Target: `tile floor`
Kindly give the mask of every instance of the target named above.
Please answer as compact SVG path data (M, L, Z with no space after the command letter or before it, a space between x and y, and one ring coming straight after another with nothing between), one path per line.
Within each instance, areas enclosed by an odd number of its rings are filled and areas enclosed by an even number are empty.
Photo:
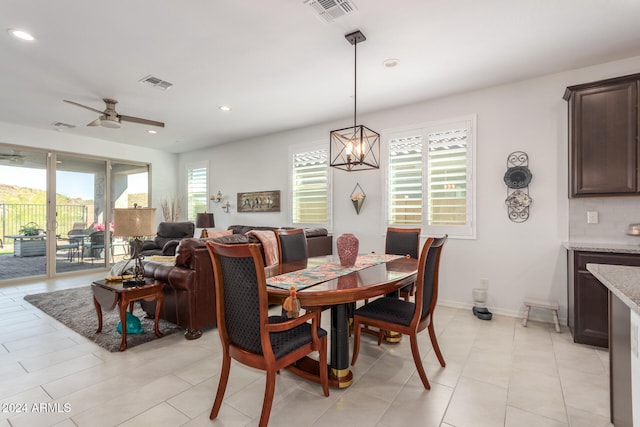
M596 427L609 426L608 353L595 348L573 344L567 328L557 335L551 324L532 322L525 329L516 318L494 316L492 321L480 321L468 310L438 307L435 316L435 326L447 366L441 369L434 355L426 332L419 335L423 358L432 389L424 390L414 367L408 342L377 347L373 337L364 336L352 386L343 390L331 389L329 397L324 398L319 385L306 382L285 371L278 376L270 426L360 426L392 427L399 426L487 427L563 426ZM201 339L187 342L179 333L120 353L109 353L53 320L23 300L25 294L86 285L97 275L91 275L0 287L0 426L256 426L259 418L264 387L264 374L233 362L227 392L218 420L208 419L219 377L220 347L217 329L207 330ZM16 413L14 404L27 405L28 413Z

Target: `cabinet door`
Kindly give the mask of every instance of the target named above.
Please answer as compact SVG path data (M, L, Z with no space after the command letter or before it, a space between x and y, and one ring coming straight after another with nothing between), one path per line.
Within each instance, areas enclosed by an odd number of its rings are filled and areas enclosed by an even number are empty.
M600 283L594 276L587 272L579 271L575 277L576 282L574 291L575 305L574 332L574 342L607 348L608 346L608 292L605 286Z
M573 262L573 281L569 282L568 294L573 297L569 305L569 324L573 334L574 342L603 347L608 347L609 329L608 290L585 268L588 263L598 264L640 266L640 256L633 254L575 251Z
M604 194L638 193L637 164L638 153L636 137L637 133L638 119L636 108L637 102L637 80L576 91L572 96L570 104L570 117L571 147L570 153L572 181L571 186L572 196Z

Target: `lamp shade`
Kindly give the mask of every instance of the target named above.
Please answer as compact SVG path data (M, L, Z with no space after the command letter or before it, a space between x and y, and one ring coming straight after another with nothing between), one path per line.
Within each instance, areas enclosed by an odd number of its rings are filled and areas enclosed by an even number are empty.
M199 228L211 228L215 227L214 221L214 217L213 213L208 213L204 212L206 213L197 213L196 220L196 227Z
M124 209L114 209L114 236L131 237L151 236L156 234L155 219L155 208L128 208Z

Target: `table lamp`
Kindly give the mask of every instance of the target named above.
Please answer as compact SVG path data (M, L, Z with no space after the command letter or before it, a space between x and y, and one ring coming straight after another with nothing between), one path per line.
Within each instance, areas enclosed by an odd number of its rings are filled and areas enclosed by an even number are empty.
M136 204L133 208L114 209L113 215L114 223L114 227L113 236L134 237L133 252L130 259L135 260L134 275L133 279L122 282L124 287L134 287L144 285L144 270L141 262L142 258L139 253L140 251L141 238L144 236L150 236L156 233L155 224L155 208L139 208Z
M207 238L208 236L207 228L211 228L215 226L213 213L203 212L205 213L197 213L196 220L196 228L202 228L202 232L200 238Z

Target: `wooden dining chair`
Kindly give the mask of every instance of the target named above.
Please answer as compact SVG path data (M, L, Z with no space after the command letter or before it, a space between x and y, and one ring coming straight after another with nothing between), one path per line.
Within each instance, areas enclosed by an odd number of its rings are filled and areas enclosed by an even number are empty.
M424 244L420 258L416 283L415 302L407 301L393 297L384 297L376 299L357 309L354 314L354 346L351 364L354 365L358 357L360 345L361 327L371 326L384 330L392 330L409 336L413 358L419 375L425 388L431 389L423 367L418 345L417 334L426 328L429 332L430 339L436 355L441 366L445 367L446 365L438 344L433 325L433 314L437 300L438 290L438 275L440 258L443 246L447 239L447 235L440 238L429 238Z
M414 259L419 259L420 241L421 228L404 228L388 227L387 230L385 244L385 253L388 254L408 256ZM410 297L414 295L415 283L412 283L400 289L400 296L408 301Z
M222 344L222 368L217 391L210 418L215 419L219 413L228 381L232 358L245 365L266 371L266 384L259 426L267 426L275 390L275 381L277 372L316 350L319 354L319 373L322 389L325 396L329 396L328 383L327 352L327 332L320 327L320 321L318 312L310 312L294 319L288 320L281 316L268 316L268 299L263 258L258 245L252 244L224 245L207 240L206 245L211 256L214 273L218 330Z
M275 231L278 247L279 261L278 274L283 274L292 270L303 269L307 267L308 253L307 241L303 228L296 229L279 229Z

